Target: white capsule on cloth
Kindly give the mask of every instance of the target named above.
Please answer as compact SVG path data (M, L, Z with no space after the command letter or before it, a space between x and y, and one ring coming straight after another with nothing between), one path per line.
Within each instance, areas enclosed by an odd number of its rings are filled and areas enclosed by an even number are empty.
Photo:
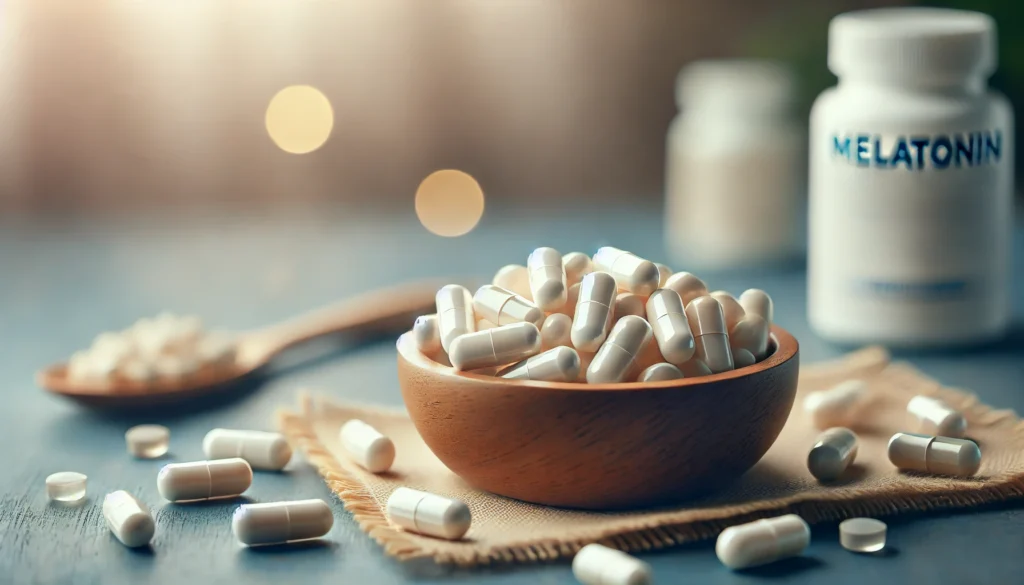
M808 469L813 476L820 481L826 482L837 480L855 459L858 451L858 445L857 436L849 429L842 427L836 427L827 430L818 436L808 455L807 462Z
M469 529L471 524L471 515L468 506L461 501L400 486L391 495L386 503L387 514L391 522L408 531L449 540L460 540Z
M850 379L842 382L828 389L809 393L805 398L803 404L805 412L809 415L815 427L822 430L833 427L844 426L850 426L855 422L853 416L866 394L866 385L863 381L856 379Z
M579 283L585 275L593 271L591 258L587 254L580 252L570 252L562 256L562 262L566 277L566 284L571 287L574 284Z
M852 552L868 553L880 551L885 545L887 528L886 524L878 520L870 518L851 518L839 523L840 543L843 548Z
M665 360L671 364L680 365L690 360L696 354L695 342L681 298L673 289L658 289L648 298L645 309L646 317L651 325L658 348Z
M515 364L502 374L502 378L539 381L566 382L577 381L580 369L580 360L577 352L570 347L560 346L546 351Z
M908 401L907 412L917 419L918 426L917 431L922 434L956 438L961 438L965 435L967 428L967 423L962 414L940 399L919 395Z
M527 299L528 301L532 299L529 281L529 276L527 268L521 265L511 264L503 267L497 272L492 280L491 284L510 291Z
M542 347L544 349L549 349L560 346L569 346L571 343L570 335L572 324L572 320L569 316L562 313L553 313L547 316L540 328Z
M789 514L774 518L758 520L750 523L726 528L719 536L716 543L716 553L720 561L728 568L736 570L757 566L800 555L810 543L810 527L799 515Z
M84 498L86 494L87 482L87 476L77 472L67 471L50 474L45 480L45 484L47 496L50 500L67 503L76 502Z
M382 473L389 470L393 463L396 453L395 447L391 439L381 433L369 424L357 419L351 419L342 426L339 432L339 436L343 447L352 459L361 466L372 473Z
M249 546L268 545L307 540L325 536L333 528L334 518L331 509L323 500L317 499L249 504L240 505L234 512L232 518L232 530L236 538L242 543Z
M626 553L593 542L585 546L578 551L572 560L572 571L576 579L584 585L648 585L652 582L651 569L646 563Z
M449 359L456 370L473 370L517 362L539 352L541 348L540 332L536 325L524 322L505 325L479 332L461 335L452 342L449 353Z
M607 272L598 271L586 275L580 285L579 295L570 335L572 344L577 350L585 352L596 352L606 338L612 322L614 302L617 294L615 279Z
M647 296L658 288L660 280L660 272L653 262L643 259L629 252L612 247L601 247L592 259L596 269L610 274L616 280L618 290L629 292L643 296Z
M767 357L769 344L770 328L769 323L759 316L751 314L743 317L729 332L729 341L732 351L741 350L749 351L759 361Z
M181 502L242 495L250 486L252 481L252 470L248 462L240 458L168 464L160 470L157 480L157 488L162 497L172 502Z
M166 426L152 424L136 425L125 432L125 439L128 453L140 459L152 459L161 457L166 454L169 448L170 431Z
M745 311L736 298L726 291L720 289L709 294L718 301L722 307L726 322L727 329L731 332L735 326L745 315Z
M709 294L706 284L699 278L692 274L687 272L678 272L669 277L662 288L667 288L675 291L681 298L685 307L694 299Z
M637 357L653 336L650 324L643 318L631 315L625 317L617 322L587 368L586 378L588 383L594 384L603 383L614 383L626 381L634 370Z
M756 364L757 360L752 353L742 348L733 350L734 369L738 369L750 366Z
M436 313L417 317L412 327L413 335L417 348L423 355L432 358L442 351L440 331Z
M694 299L686 306L685 310L695 341L695 357L705 363L712 373L718 373L734 369L734 364L725 323L724 315L720 304L712 296L702 296Z
M119 490L107 494L104 498L102 508L105 521L108 527L115 537L124 545L131 548L142 547L150 543L155 533L155 523L149 508L128 492L123 490Z
M547 247L542 247L534 250L529 256L527 262L527 267L531 292L534 303L543 311L553 311L562 307L566 300L568 287L561 254L553 248Z
M637 382L651 382L671 380L683 378L684 376L678 367L668 362L660 362L652 365L646 368L638 377Z
M975 475L981 466L981 451L977 444L969 440L908 433L896 433L888 442L888 457L892 464L900 469L932 474L967 477Z
M436 294L435 301L442 347L445 352L449 352L451 342L460 335L475 332L476 318L473 311L473 298L469 291L464 287L458 285L450 284L441 288Z
M539 327L545 318L544 312L530 301L509 291L493 285L485 285L478 289L473 298L473 309L477 318L482 320L486 320L499 326L512 323L523 322L533 323Z
M644 298L632 293L628 293L624 292L617 295L613 306L613 322L618 320L625 316L630 315L645 317L645 302Z
M655 265L659 271L659 288L663 288L669 277L673 276L673 270L669 267L663 264L655 263Z
M739 302L747 315L758 315L770 324L772 323L774 318L773 311L773 303L771 298L765 291L758 289L748 289L741 294L739 298Z
M215 428L205 435L202 445L205 456L210 460L236 457L246 460L252 469L278 471L284 468L292 458L292 449L283 435L279 433L250 430L242 430Z

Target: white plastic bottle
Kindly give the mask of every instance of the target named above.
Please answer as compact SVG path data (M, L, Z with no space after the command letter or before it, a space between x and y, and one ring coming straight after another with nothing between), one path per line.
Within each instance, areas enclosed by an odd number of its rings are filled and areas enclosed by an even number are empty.
M667 255L676 265L704 269L722 269L785 261L800 254L806 162L806 127L791 114L794 96L793 77L788 69L776 62L749 60L715 60L696 62L682 69L676 82L676 99L681 111L670 127L667 142L665 232Z
M946 9L896 8L845 13L834 18L830 24L828 63L839 84L821 94L812 109L810 123L809 289L809 321L818 334L833 341L851 344L874 343L908 347L946 346L982 342L1000 337L1008 327L1013 174L1013 111L1008 100L985 86L996 65L995 22L982 13Z

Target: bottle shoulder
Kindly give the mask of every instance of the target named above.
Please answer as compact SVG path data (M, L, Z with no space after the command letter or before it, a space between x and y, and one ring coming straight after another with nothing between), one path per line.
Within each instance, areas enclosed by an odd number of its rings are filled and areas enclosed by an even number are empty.
M976 94L947 94L872 87L833 87L822 92L814 102L811 112L811 125L860 125L920 128L931 126L968 126L972 125L1009 126L1013 120L1013 109L1008 99L996 90L990 90Z

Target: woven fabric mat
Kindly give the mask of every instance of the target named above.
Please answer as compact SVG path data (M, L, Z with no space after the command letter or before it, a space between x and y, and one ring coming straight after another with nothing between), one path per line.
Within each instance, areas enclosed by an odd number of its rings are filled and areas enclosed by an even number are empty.
M530 504L475 490L449 471L427 448L404 412L363 405L337 404L323 398L304 395L296 412L280 412L279 424L293 446L303 450L363 529L391 555L403 559L432 556L437 562L470 565L509 562L529 563L571 556L583 545L597 541L625 551L650 550L717 536L727 526L792 512L812 523L858 516L876 517L918 511L967 507L1024 496L1024 423L1011 411L995 411L966 392L944 387L904 363L890 363L888 354L880 348L867 348L834 361L803 366L794 410L776 443L753 469L722 492L674 507L610 513L568 510ZM984 459L977 477L958 479L899 472L887 461L886 443L894 432L907 429L905 405L916 394L936 395L962 411L968 420L968 435L980 445ZM861 441L855 464L839 482L820 485L806 470L806 454L818 434L802 410L802 398L810 391L826 388L851 377L866 380L870 396L861 418L872 425L855 428ZM472 511L472 526L464 541L451 542L404 532L388 523L384 510L389 494L401 485L464 500ZM398 453L391 472L380 475L368 473L347 458L338 439L339 426L352 417L362 419L393 439Z

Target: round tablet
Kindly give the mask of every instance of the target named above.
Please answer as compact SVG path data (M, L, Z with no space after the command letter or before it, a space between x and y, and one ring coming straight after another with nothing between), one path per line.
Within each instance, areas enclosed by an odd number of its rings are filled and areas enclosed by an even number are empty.
M67 471L52 474L47 477L45 481L47 494L50 500L62 502L75 502L80 500L85 497L86 492L87 476L77 472Z
M135 457L145 459L151 459L160 457L167 453L169 446L169 429L161 425L150 425L140 425L130 428L125 434L125 438L128 452Z
M852 518L839 523L840 537L840 543L846 550L865 553L878 551L885 547L887 525L879 520L868 518Z

